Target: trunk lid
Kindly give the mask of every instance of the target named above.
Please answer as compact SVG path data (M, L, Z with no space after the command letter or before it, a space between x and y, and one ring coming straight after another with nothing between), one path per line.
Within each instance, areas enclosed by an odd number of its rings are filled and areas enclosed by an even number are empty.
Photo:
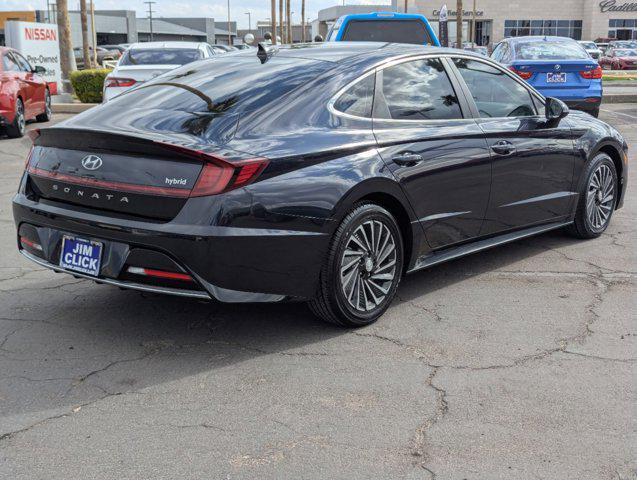
M583 77L579 72L592 71L599 65L591 59L583 59L581 60L557 60L553 61L541 60L518 60L513 62L511 66L518 72L530 72L532 75L527 81L536 88L559 88L570 89L585 88L589 86L592 80ZM549 81L550 76L553 80L564 79L564 81Z
M138 131L116 131L108 133L87 128L54 127L42 130L33 147L28 164L29 188L36 197L98 210L108 211L158 221L168 221L176 216L190 196L207 161L196 156L204 151L206 155L232 160L240 155L212 142L208 143L195 142L193 137L185 134L147 131L143 134Z

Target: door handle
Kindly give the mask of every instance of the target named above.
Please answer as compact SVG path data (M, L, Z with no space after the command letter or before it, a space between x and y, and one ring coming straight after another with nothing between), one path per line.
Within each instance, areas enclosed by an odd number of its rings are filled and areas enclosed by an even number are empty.
M405 152L400 154L393 157L392 161L398 165L403 166L413 166L422 161L423 161L423 157L419 154L410 152Z
M501 155L509 155L514 154L516 150L514 145L508 141L502 140L497 142L491 146L491 150L495 153Z

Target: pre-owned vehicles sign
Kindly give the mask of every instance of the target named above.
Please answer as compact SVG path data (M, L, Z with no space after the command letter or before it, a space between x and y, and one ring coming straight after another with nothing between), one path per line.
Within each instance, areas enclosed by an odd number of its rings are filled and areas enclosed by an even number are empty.
M61 85L60 56L58 38L58 29L56 24L15 21L6 21L5 26L5 40L7 45L17 50L34 66L43 66L46 70L43 76L49 85L51 92L55 94Z

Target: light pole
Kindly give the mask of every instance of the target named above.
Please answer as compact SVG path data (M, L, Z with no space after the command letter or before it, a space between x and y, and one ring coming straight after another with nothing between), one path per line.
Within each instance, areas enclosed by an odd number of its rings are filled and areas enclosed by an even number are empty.
M150 36L150 41L152 42L154 38L153 31L153 20L152 13L153 15L152 5L156 3L155 1L145 1L144 3L148 5L149 24Z
M228 0L227 3L227 20L228 40L228 45L231 46L232 44L231 32L230 27L230 0Z
M249 29L247 30L251 31L251 12L245 12L246 15L248 15Z

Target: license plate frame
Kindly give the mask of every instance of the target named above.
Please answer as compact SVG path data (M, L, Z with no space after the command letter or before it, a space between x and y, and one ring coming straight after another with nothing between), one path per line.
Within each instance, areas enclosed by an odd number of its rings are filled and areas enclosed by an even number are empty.
M98 241L90 240L70 235L63 235L60 251L59 266L64 269L73 272L81 273L93 277L98 277L100 272L102 255L104 247L103 243Z
M547 83L566 83L566 73L564 72L548 72L547 75L546 79Z

